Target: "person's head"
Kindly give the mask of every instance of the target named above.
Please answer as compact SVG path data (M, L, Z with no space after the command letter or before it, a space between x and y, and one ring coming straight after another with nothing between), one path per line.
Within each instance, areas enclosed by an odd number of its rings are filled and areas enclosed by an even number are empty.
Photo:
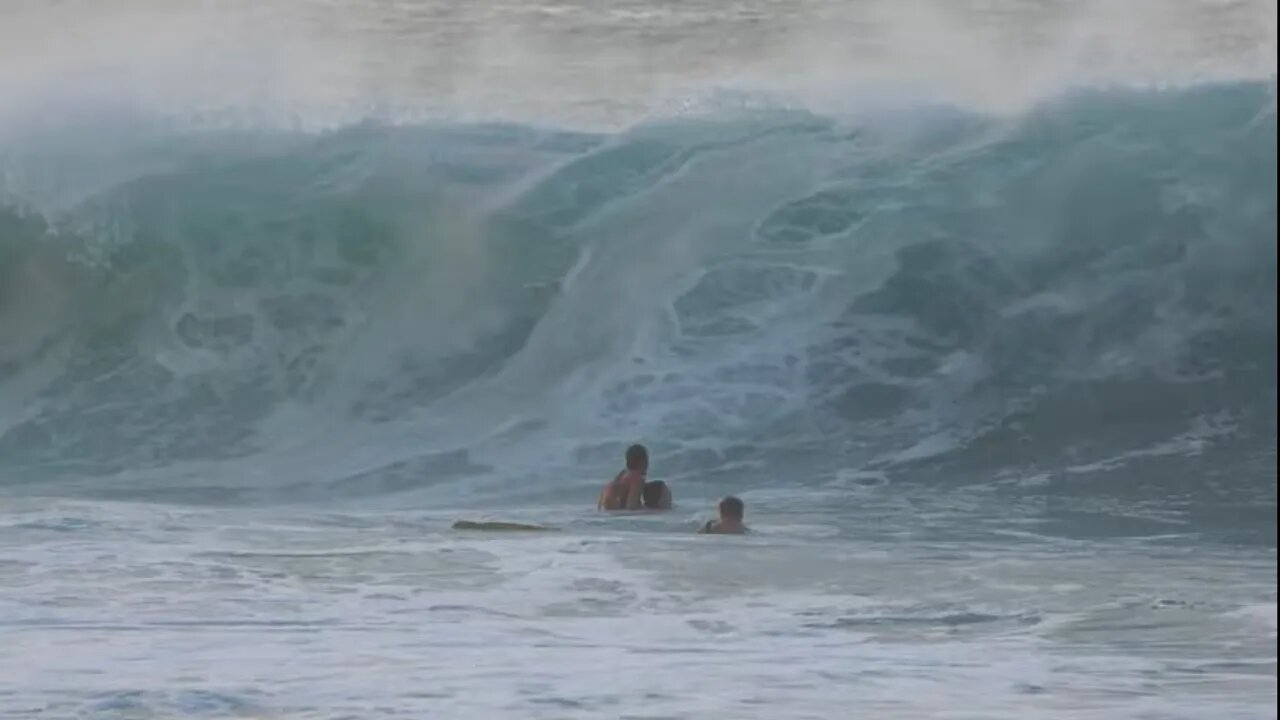
M643 472L647 471L649 462L647 449L643 445L635 444L628 448L625 455L626 466L628 470Z
M741 522L744 518L745 510L744 504L739 498L732 496L727 496L719 504L720 519L737 522Z
M642 492L642 501L645 508L655 510L670 509L670 495L666 483L662 481L649 481L644 484Z

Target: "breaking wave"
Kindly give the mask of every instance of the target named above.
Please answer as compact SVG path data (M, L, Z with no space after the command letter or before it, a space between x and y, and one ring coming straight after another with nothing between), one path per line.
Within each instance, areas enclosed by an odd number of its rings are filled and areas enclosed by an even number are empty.
M995 478L1113 478L1144 462L1214 457L1181 481L1165 473L1153 483L1240 485L1274 497L1276 390L1276 122L1270 84L1232 83L1161 90L1074 93L1011 119L932 107L839 120L800 112L755 112L647 124L613 135L507 125L362 125L322 134L247 133L170 138L107 171L81 169L97 185L61 208L23 197L16 177L34 177L32 161L6 168L13 200L0 214L0 477L9 486L72 480L93 488L153 487L351 496L446 488L459 496L551 494L596 481L633 439L650 443L664 473L689 482L834 485L910 478L979 483Z

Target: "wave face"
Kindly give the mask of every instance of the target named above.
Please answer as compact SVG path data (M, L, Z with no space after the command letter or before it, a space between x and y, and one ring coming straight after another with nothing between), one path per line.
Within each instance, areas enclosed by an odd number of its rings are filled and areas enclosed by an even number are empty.
M614 135L501 125L355 126L326 134L190 135L113 157L114 168L61 168L97 183L66 209L16 201L0 212L0 475L11 488L71 481L96 491L217 489L221 497L378 496L410 489L455 498L562 496L596 482L633 439L650 443L663 475L719 488L1041 478L1048 485L1193 493L1211 487L1274 500L1276 389L1276 125L1271 84L1231 83L1183 89L1076 93L1009 120L939 108L867 114L855 122L796 112L765 112L647 124Z

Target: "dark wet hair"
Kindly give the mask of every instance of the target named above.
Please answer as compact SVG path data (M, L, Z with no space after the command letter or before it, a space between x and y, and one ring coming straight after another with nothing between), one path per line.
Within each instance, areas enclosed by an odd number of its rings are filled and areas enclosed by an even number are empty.
M727 496L719 504L719 510L722 517L741 521L745 513L745 509L743 501L734 496Z
M646 482L643 487L642 494L642 500L645 507L652 509L665 509L664 501L664 496L667 486L665 482L660 480Z
M643 470L647 469L649 460L647 449L642 445L636 444L629 447L626 452L625 457L626 465L628 470Z

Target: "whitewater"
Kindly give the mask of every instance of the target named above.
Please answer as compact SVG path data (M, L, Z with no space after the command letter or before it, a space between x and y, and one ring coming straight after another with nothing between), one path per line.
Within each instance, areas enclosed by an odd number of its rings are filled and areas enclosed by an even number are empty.
M1263 2L734 2L360 3L335 0L59 3L15 0L0 6L0 718L700 718L1276 718L1276 13ZM676 499L672 513L610 516L595 511L596 495L639 441ZM728 493L746 501L749 537L694 535ZM526 534L455 531L457 519L545 523L559 532Z

